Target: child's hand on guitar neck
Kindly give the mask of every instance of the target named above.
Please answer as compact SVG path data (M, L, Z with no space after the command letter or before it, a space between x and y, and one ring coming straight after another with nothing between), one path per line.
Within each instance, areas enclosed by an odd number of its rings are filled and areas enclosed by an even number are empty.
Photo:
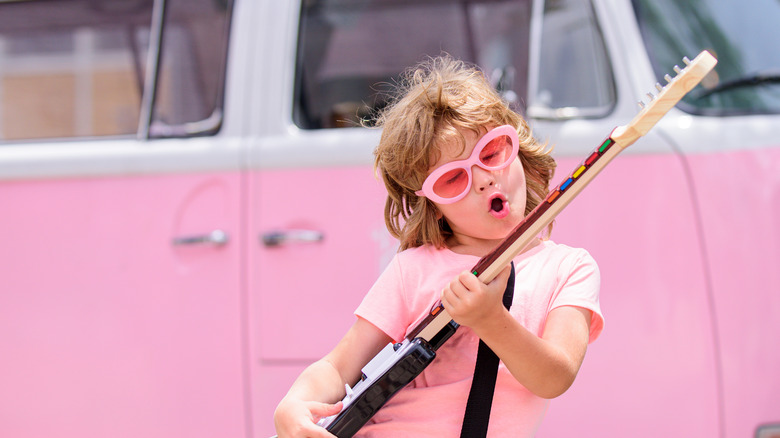
M488 284L484 284L472 273L468 271L462 272L443 289L441 299L442 304L454 321L463 326L469 327L478 333L489 324L499 321L502 315L507 311L502 302L503 296L511 270L509 264Z

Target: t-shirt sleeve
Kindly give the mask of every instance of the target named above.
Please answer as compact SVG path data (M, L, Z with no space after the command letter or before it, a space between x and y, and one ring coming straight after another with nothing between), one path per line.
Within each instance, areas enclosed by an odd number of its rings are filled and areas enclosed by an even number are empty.
M355 315L366 320L381 330L396 342L401 341L404 337L407 328L405 322L409 320L409 307L406 299L399 255L397 253L390 263L370 289L356 310Z
M600 283L600 273L597 263L586 250L578 250L561 266L560 275L559 289L553 298L549 310L564 306L571 306L585 308L592 312L590 327L589 343L595 341L604 329L604 319L601 311L599 299Z

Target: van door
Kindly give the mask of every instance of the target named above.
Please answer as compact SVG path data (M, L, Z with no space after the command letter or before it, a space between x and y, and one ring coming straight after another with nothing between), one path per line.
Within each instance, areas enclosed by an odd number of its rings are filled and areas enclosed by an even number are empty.
M223 90L231 2L195 1L141 1L129 2L71 0L56 2L30 1L0 3L0 234L0 352L0 435L11 437L188 437L243 436L245 432L243 389L240 259L242 192L239 148L228 140L233 127L223 121Z

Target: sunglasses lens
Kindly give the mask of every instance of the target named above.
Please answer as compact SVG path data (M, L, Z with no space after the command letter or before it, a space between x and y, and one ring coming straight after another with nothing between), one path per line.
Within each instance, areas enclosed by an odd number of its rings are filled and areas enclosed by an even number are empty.
M501 135L487 143L480 153L479 158L483 165L489 167L497 167L505 164L513 159L511 156L513 148L511 139L505 135Z
M453 169L439 177L433 185L433 192L437 195L446 199L453 198L464 192L467 188L469 180L468 175L465 169L460 168L458 169Z

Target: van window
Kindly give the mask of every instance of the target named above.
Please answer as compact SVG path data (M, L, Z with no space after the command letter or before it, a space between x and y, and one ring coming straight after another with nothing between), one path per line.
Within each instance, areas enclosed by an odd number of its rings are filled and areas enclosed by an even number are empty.
M607 115L616 103L615 86L612 71L603 37L595 16L590 0L547 0L544 5L539 54L539 67L532 106L529 110L529 115L538 118L557 119L579 117L602 117Z
M222 112L231 14L233 0L165 0L166 7L161 49L161 60L157 77L157 90L149 136L156 137L207 135L216 133L221 126L223 116Z
M110 0L63 0L55 1L0 2L0 141L55 138L137 135L140 126L146 125L149 136L189 135L215 132L219 125L213 115L220 116L230 2L209 0L171 0L164 2L145 0L119 2ZM164 30L161 44L154 40L153 10L163 4ZM148 75L150 45L160 52L159 75ZM145 89L157 91L153 98L143 99ZM148 115L148 121L141 120L142 114Z
M300 21L293 120L301 128L314 129L358 126L358 122L386 104L383 92L402 71L429 56L438 56L444 51L457 58L480 65L507 99L515 104L519 112L526 95L531 0L412 0L308 0L303 3Z
M659 79L685 56L693 57L702 50L709 50L719 61L714 71L703 80L700 87L684 96L678 107L691 113L715 116L780 113L780 53L777 49L777 43L780 39L780 3L776 0L757 0L747 3L735 0L702 0L695 2L681 2L674 0L633 0L634 8L654 70Z

